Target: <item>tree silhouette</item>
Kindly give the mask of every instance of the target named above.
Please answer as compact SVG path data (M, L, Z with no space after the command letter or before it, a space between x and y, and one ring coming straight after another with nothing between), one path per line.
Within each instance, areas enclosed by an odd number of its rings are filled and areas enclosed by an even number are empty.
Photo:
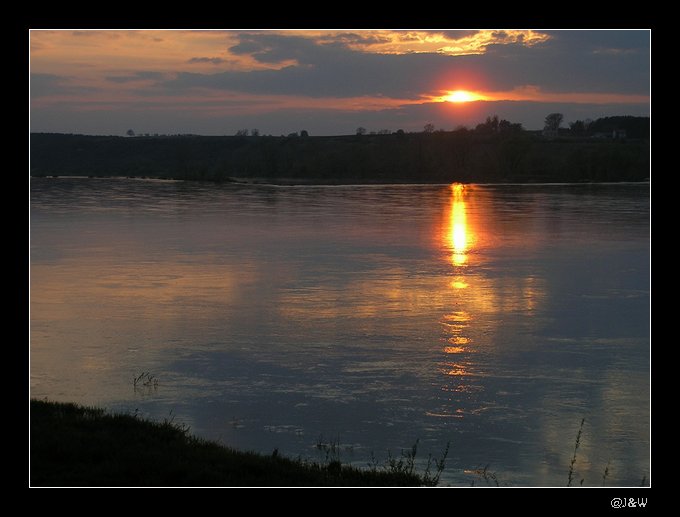
M131 129L128 129L126 133L126 135L130 137L134 137L135 136L135 132Z
M365 135L366 133L366 129L363 127L358 127L356 130L356 135Z
M489 116L487 117L485 122L481 123L476 126L475 131L482 134L489 134L498 133L500 124L499 120L498 115L493 115L493 117Z
M434 132L435 128L435 126L431 123L427 123L424 127L424 133L430 133Z
M309 137L309 134L307 130L301 130L300 133L300 137Z
M545 117L545 129L554 131L558 131L559 128L563 120L563 114L559 113L551 113Z
M498 131L501 133L517 133L522 131L522 123L512 123L506 119L502 119L498 124Z
M571 122L569 124L570 130L573 135L581 135L585 133L586 129L584 121L580 120L575 120L577 121Z

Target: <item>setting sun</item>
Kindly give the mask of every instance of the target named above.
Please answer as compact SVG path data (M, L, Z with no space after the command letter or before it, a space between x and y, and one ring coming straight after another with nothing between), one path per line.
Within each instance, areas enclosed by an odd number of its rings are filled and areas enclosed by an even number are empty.
M451 92L447 95L443 97L443 100L454 103L463 103L475 101L484 99L484 97L478 94L469 91L463 90L457 90Z

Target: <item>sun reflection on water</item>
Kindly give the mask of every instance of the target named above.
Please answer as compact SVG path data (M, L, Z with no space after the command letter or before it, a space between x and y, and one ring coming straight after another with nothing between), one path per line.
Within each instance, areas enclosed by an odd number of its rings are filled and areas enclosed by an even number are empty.
M451 261L454 266L460 266L466 264L467 260L467 253L470 243L470 236L467 221L465 194L465 187L461 184L452 184L451 188L450 225L448 233L449 244L452 251Z
M471 293L470 278L466 271L469 264L469 254L473 241L473 234L469 226L466 201L466 187L461 184L453 184L450 188L450 200L447 206L448 212L442 244L450 253L449 260L454 269L454 275L448 283L455 300L463 301L468 299ZM442 388L443 391L452 392L468 391L471 363L468 358L473 351L473 342L470 332L470 325L473 320L473 315L456 303L456 308L443 316L440 322L444 333L442 350L445 356L442 366L442 373L449 379ZM456 409L456 404L449 398L449 404L453 403L453 407L448 407L441 415L459 417L463 416L460 408Z
M452 184L451 189L449 208L448 226L445 233L444 246L451 250L451 264L457 268L468 264L468 253L472 240L472 235L468 225L466 201L465 202L466 188L463 184ZM472 318L469 312L462 310L457 310L444 316L442 323L447 336L443 350L447 354L463 354L469 352L469 346L472 341L468 334L469 324ZM450 282L450 287L460 295L463 296L469 287L468 279L461 274L457 274ZM468 374L465 365L448 363L447 374L460 377Z
M491 273L501 250L513 253L519 248L525 251L537 244L529 240L519 243L507 241L504 227L508 222L500 219L494 209L492 193L483 188L469 185L452 184L445 193L446 198L441 215L437 244L442 252L441 260L446 264L441 287L446 301L439 319L441 333L438 345L441 356L438 365L441 393L440 406L432 414L436 416L463 418L475 413L485 403L479 396L486 388L485 378L487 374L489 357L510 351L500 349L505 341L497 335L515 322L513 315L523 318L533 317L538 314L545 297L545 281L533 270L525 271L519 268L499 274Z

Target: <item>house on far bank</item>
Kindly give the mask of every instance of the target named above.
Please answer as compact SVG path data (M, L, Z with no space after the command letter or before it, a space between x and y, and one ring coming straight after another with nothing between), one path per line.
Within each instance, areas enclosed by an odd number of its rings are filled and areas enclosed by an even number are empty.
M598 132L593 134L590 138L601 139L625 140L627 137L627 133L625 129L615 129L610 132Z
M617 139L626 139L626 130L624 129L615 129L612 131L612 135L611 137L616 140Z

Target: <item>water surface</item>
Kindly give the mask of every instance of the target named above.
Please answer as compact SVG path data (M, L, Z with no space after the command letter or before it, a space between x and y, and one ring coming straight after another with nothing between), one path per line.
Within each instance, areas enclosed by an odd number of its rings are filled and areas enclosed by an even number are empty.
M452 443L443 482L457 486L482 482L471 472L486 465L507 485L565 485L576 434L582 418L586 419L576 465L576 477L598 486L609 462L608 486L638 484L649 471L649 185L570 185L273 187L109 179L58 179L31 180L31 396L98 405L160 419L170 417L190 425L194 433L241 448L319 459L318 441L340 440L342 460L364 466L373 453L380 460L418 441L422 459ZM132 378L147 371L158 378L158 386L133 386Z

